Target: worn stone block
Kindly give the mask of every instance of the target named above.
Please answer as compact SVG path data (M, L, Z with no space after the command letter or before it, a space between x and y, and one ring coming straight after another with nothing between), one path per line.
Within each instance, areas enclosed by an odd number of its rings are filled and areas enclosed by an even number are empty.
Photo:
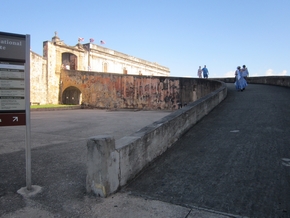
M119 185L119 155L115 148L115 141L113 137L104 135L106 136L97 136L89 138L87 142L87 168L86 189L88 193L92 192L98 196L105 197L109 194L114 192L118 189Z

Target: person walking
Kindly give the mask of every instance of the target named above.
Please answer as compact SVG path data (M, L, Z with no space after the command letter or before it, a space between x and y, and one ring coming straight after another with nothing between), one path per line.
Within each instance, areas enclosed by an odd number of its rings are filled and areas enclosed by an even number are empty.
M247 83L246 81L242 75L242 71L240 66L238 66L236 71L235 72L235 81L236 79L235 84L236 90L241 91L245 90L246 85L247 87Z
M246 65L243 65L243 67L241 71L242 71L242 77L244 77L246 79L249 75L248 69L247 69Z
M199 78L202 78L202 71L201 66L199 66L198 73L197 74Z
M202 68L203 76L203 77L207 79L208 77L209 72L207 68L206 69L206 65L205 64L203 70Z

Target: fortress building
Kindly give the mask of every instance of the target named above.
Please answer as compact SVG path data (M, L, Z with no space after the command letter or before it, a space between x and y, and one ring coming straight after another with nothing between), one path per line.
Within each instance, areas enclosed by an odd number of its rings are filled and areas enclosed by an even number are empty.
M80 39L78 44L74 46L66 45L58 36L56 32L52 40L43 42L43 57L31 51L31 71L30 75L31 89L31 104L54 104L63 103L60 101L61 91L61 73L63 70L70 71L86 71L106 73L134 75L151 76L157 76L168 77L170 73L169 68L131 56L91 43L81 44Z

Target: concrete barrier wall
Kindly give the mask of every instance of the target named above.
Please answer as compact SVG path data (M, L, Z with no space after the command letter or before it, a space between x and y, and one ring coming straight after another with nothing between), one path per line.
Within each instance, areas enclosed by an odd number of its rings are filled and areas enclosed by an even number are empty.
M290 76L266 76L264 77L250 77L246 78L248 84L259 84L276 85L281 86L290 87ZM216 78L213 80L217 80L222 81L226 83L234 83L235 79L233 78Z
M220 87L216 90L192 103L182 108L128 136L121 138L115 142L111 136L98 136L90 138L87 143L88 150L87 159L87 180L86 184L87 192L93 192L100 196L105 197L112 193L132 179L145 167L153 160L164 152L170 147L190 128L206 115L223 100L227 95L227 89L225 84L221 83ZM218 81L212 81L215 85Z

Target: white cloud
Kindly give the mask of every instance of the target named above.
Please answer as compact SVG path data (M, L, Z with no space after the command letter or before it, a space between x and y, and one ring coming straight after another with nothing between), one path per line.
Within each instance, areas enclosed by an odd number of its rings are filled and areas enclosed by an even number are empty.
M283 70L282 72L276 72L272 69L268 69L265 73L266 74L256 74L258 73L254 74L251 74L249 75L254 77L257 76L286 76L287 74L287 70Z
M271 69L268 69L266 72L266 76L273 76L274 75L279 76L283 76L287 75L287 70L283 70L282 72L277 73Z
M274 75L273 70L272 69L268 69L266 72L266 76L270 76Z
M228 77L226 78L231 77L235 77L235 71L230 71L226 73L221 77Z
M284 70L279 74L282 75L284 76L287 75L287 70Z

